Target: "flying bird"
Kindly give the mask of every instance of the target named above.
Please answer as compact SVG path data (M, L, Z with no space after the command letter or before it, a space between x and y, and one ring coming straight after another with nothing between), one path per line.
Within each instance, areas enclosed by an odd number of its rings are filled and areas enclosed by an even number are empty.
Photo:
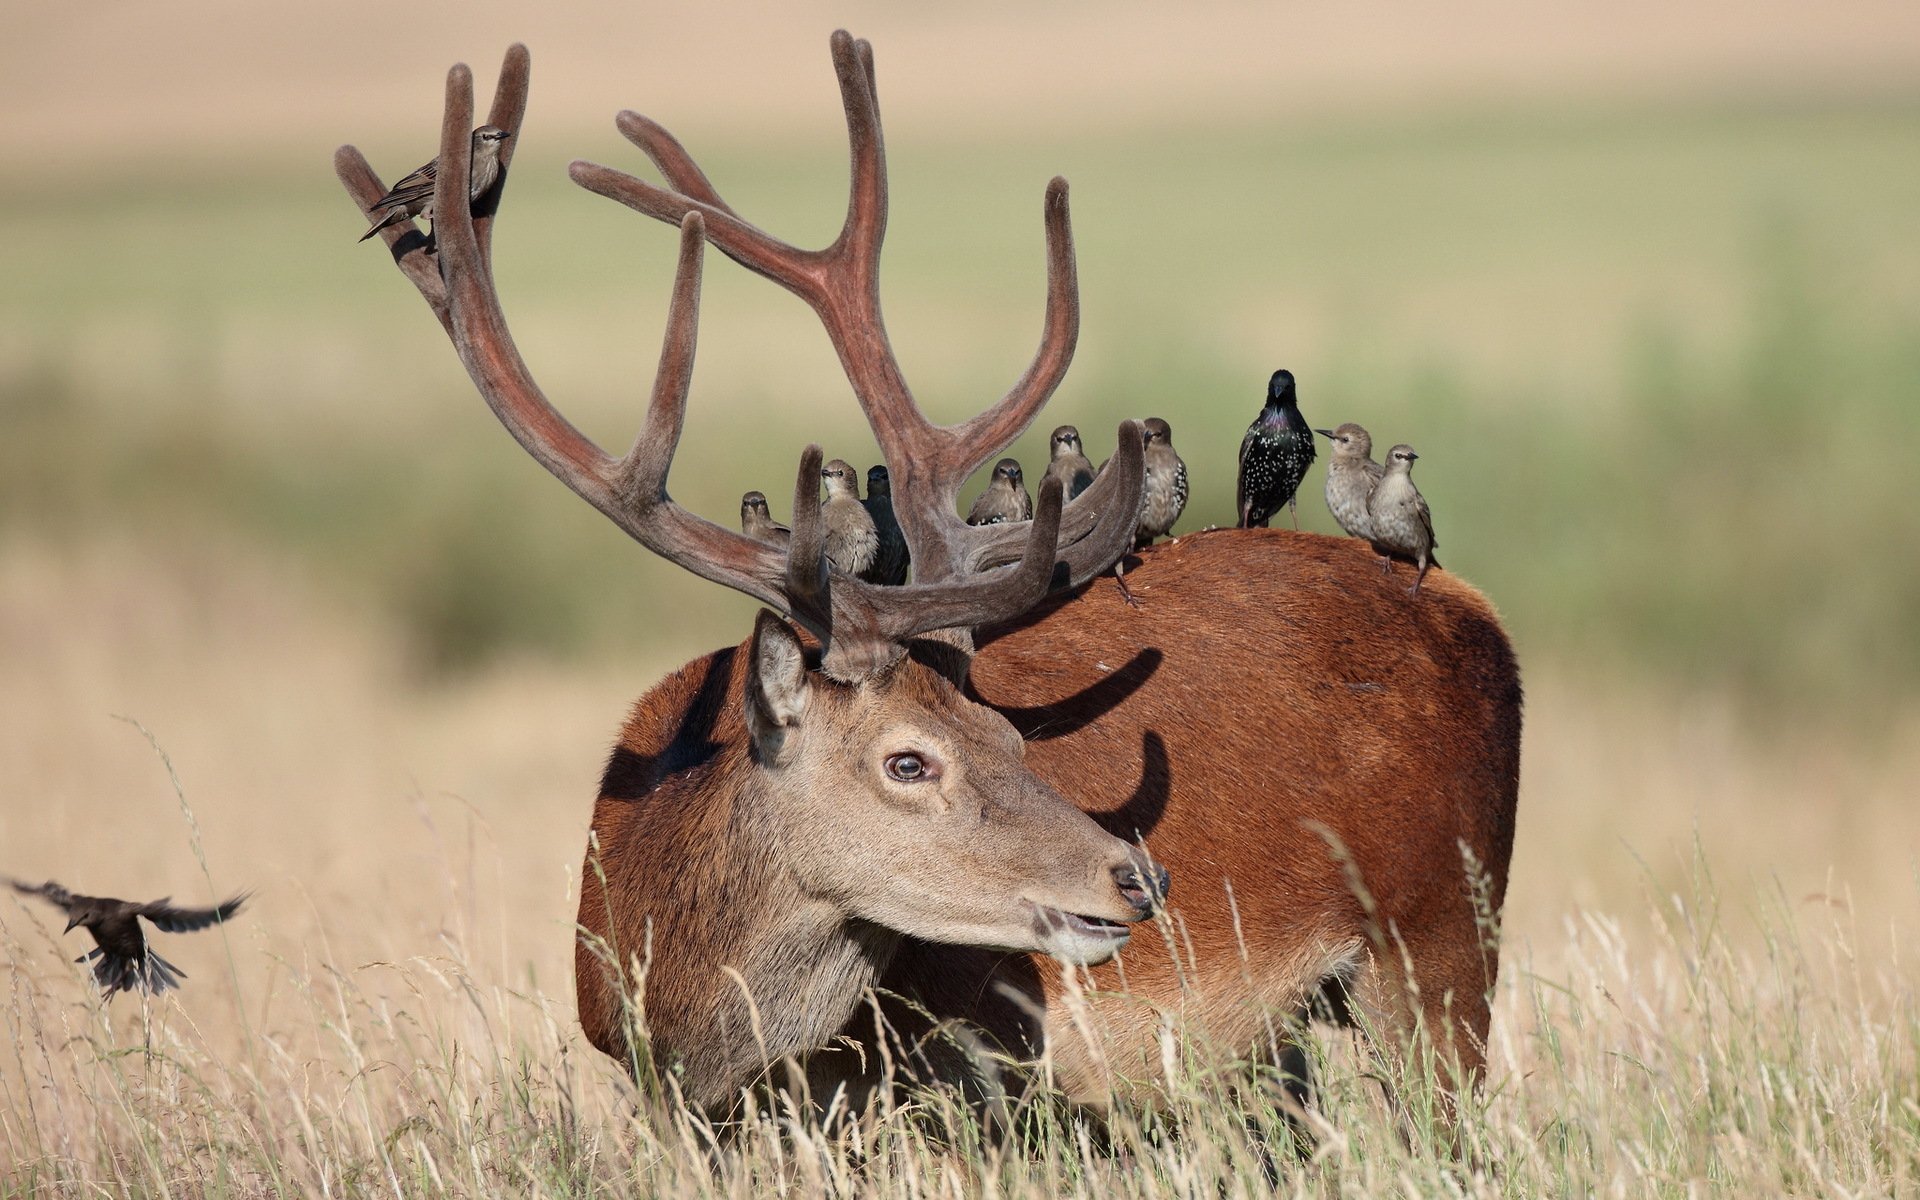
M783 545L790 541L791 529L773 520L764 494L756 490L744 494L741 501L741 525L743 533L754 540Z
M369 208L375 221L359 240L363 242L387 227L422 216L431 220L439 161L437 157L397 182ZM501 145L512 136L509 132L492 125L484 125L475 130L472 137L469 202L476 201L492 187L499 178Z
M1385 469L1371 458L1371 436L1365 428L1349 422L1332 429L1316 429L1316 433L1328 438L1332 442L1331 460L1327 468L1324 492L1329 510L1341 528L1352 537L1371 538L1371 522L1368 512L1368 502Z
M249 896L243 892L212 908L182 908L171 905L169 897L146 903L75 894L52 881L37 885L7 879L19 893L41 897L64 911L68 919L64 932L83 926L93 936L97 947L74 961L93 963L92 974L107 998L119 991L143 990L155 994L180 985L185 973L151 949L139 921L143 918L163 932L182 933L200 930L233 918Z
M1429 507L1411 479L1412 464L1419 457L1409 445L1399 444L1389 451L1383 477L1373 492L1368 505L1372 541L1376 550L1383 554L1382 569L1391 572L1391 560L1384 556L1395 554L1413 559L1420 570L1408 594L1416 597L1428 568L1440 566L1431 554L1437 542L1434 536Z
M1280 369L1271 376L1265 405L1246 433L1240 449L1237 503L1240 528L1265 527L1283 505L1289 508L1297 531L1297 489L1316 457L1313 434L1299 410L1294 377L1289 370Z
M1033 506L1031 497L1024 487L1022 468L1016 459L1004 458L995 464L989 484L975 501L966 519L966 524L976 526L1007 522L1032 520Z
M835 459L825 464L822 473L827 495L822 504L822 515L825 521L824 552L831 567L842 574L858 576L872 566L878 551L878 535L873 519L860 501L857 476L853 467L843 460Z
M1077 428L1071 425L1062 425L1054 430L1050 437L1050 461L1046 476L1058 478L1062 482L1064 500L1071 500L1086 490L1094 482L1095 474L1093 466L1084 453L1081 438Z
M876 530L877 544L875 559L861 577L867 581L890 586L906 584L910 560L909 549L895 514L891 497L890 478L886 465L875 465L869 469L867 477L867 496L861 502L872 519Z

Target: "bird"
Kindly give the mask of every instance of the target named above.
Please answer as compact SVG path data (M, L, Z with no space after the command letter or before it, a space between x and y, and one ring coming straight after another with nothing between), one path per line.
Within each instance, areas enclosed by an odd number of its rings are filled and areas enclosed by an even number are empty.
M783 545L790 541L792 531L786 526L775 522L771 517L766 498L762 492L755 490L744 494L741 501L741 525L743 533L757 541Z
M232 919L249 897L243 892L212 908L181 908L172 906L169 898L143 903L112 898L76 895L52 880L35 886L12 878L7 880L19 893L41 897L67 913L68 921L63 933L82 926L93 936L97 948L74 961L91 961L93 978L108 999L119 991L141 990L154 994L179 987L186 974L151 949L139 921L142 917L159 929L171 933L193 932Z
M418 217L433 218L434 192L439 162L438 156L398 181L370 207L369 212L375 215L374 222L358 240L363 242L387 227ZM476 201L498 181L501 166L499 156L503 143L513 135L494 125L483 125L475 130L472 136L469 201Z
M1185 463L1172 446L1170 425L1163 419L1155 417L1143 421L1145 483L1135 537L1135 548L1144 548L1160 536L1169 534L1183 511L1188 498L1188 477Z
M1410 445L1398 444L1389 451L1382 478L1369 499L1370 537L1376 551L1382 554L1383 571L1391 572L1390 554L1413 558L1420 571L1408 594L1416 597L1428 568L1440 566L1431 554L1436 545L1429 507L1411 479L1412 464L1419 456Z
M860 501L857 476L853 467L842 459L828 461L821 470L827 493L821 511L825 522L824 551L829 564L834 570L846 575L859 576L873 564L878 550L878 536L874 521Z
M1084 454L1080 434L1075 426L1063 425L1054 430L1050 436L1050 461L1046 475L1061 480L1064 500L1071 500L1086 490L1093 482L1095 474L1092 464Z
M976 499L966 519L968 525L978 526L1006 522L1031 520L1033 515L1032 499L1024 487L1022 468L1016 459L1003 458L994 466L988 486Z
M1331 460L1326 470L1325 497L1328 508L1340 527L1352 537L1370 538L1371 524L1367 509L1368 502L1385 469L1371 458L1371 438L1369 432L1358 424L1347 422L1333 429L1315 429L1317 433L1332 441Z
M875 465L869 469L867 477L867 496L862 502L874 524L878 541L874 560L861 577L870 582L891 586L905 585L910 563L909 549L893 509L889 473L886 465Z
M1270 519L1284 505L1289 508L1297 531L1297 489L1316 457L1313 435L1298 407L1294 376L1283 368L1271 375L1265 405L1249 428L1240 448L1237 499L1240 528L1267 527Z

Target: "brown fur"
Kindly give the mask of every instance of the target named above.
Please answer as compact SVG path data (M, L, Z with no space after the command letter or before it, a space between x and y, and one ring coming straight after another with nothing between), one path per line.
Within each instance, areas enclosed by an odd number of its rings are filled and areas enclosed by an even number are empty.
M1120 838L1138 839L1172 872L1177 954L1146 924L1116 962L1091 970L1096 995L1076 1019L1064 968L1046 958L899 940L864 966L938 1016L967 1018L1015 1053L1049 1051L1061 1085L1076 1098L1097 1101L1123 1080L1150 1082L1158 1067L1161 1013L1180 1015L1224 1047L1256 1048L1269 1042L1269 1018L1292 1016L1333 981L1367 1013L1409 1032L1417 1014L1468 1079L1482 1064L1497 957L1476 921L1462 847L1482 866L1495 911L1504 898L1517 798L1522 694L1515 659L1492 607L1478 591L1443 571L1411 602L1359 541L1274 530L1229 530L1196 535L1141 551L1128 580L1143 609L1130 609L1106 578L980 638L968 690L1006 716L1028 741L1026 765ZM688 785L698 774L745 752L737 650L724 650L690 663L639 700L616 748L593 824L608 890L590 864L582 890L581 925L627 952L643 938L642 911L661 899L685 906L679 948L668 954L657 936L645 1000L656 1031L664 1006L708 1004L714 989L690 983L753 935L732 899L754 885L719 867L715 847L729 818L723 801ZM628 1057L612 978L585 947L577 971L581 1019L590 1041L615 1057ZM1043 1025L1006 988L1044 1008ZM687 1011L694 1030L711 1010Z

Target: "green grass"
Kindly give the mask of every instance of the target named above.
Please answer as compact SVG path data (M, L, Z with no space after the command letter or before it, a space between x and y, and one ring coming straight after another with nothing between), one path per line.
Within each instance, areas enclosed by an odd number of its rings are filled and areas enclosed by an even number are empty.
M1071 419L1099 454L1120 416L1166 415L1197 482L1185 529L1229 518L1234 450L1272 366L1292 366L1314 421L1362 420L1381 443L1414 442L1446 562L1491 593L1523 645L1748 695L1756 710L1807 704L1867 715L1920 680L1920 521L1903 480L1920 442L1920 108L1892 104L1458 114L1390 124L1140 132L1123 140L974 145L893 129L894 216L884 277L891 335L925 407L947 420L978 409L1015 377L1037 337L1042 282L1037 201L1048 173L1072 177L1086 323L1075 372L1017 453L1037 472L1047 427ZM455 669L505 653L599 654L672 638L692 649L741 635L749 606L647 558L532 466L492 425L430 319L359 229L321 162L180 175L9 183L0 194L0 231L13 251L0 293L0 531L128 529L162 540L181 522L223 522L274 551L310 558L343 594L402 619L429 669ZM502 290L527 357L559 403L610 446L630 437L652 367L670 273L671 235L564 182L555 156L570 151L630 166L637 156L606 133L564 138L533 130L498 235ZM715 258L691 419L674 494L723 521L749 486L781 499L802 441L864 463L872 447L812 319L789 297ZM836 146L703 145L689 133L722 189L749 216L804 243L826 240L843 199L844 159ZM1303 509L1307 527L1331 531L1313 475ZM422 156L418 148L379 155L389 172Z

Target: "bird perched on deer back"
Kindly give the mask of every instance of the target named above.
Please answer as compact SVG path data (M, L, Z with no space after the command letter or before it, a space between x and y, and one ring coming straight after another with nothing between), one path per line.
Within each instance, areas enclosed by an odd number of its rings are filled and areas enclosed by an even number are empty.
M1237 502L1240 528L1264 527L1283 505L1289 508L1297 530L1297 489L1316 457L1313 434L1299 410L1293 374L1285 369L1275 371L1270 380L1265 405L1248 430L1240 448Z
M867 477L867 496L862 502L874 524L878 541L874 561L861 577L869 582L898 587L906 582L910 559L909 550L892 505L889 474L886 465L870 466Z
M1163 419L1155 417L1143 421L1145 484L1135 538L1135 548L1145 547L1161 536L1168 535L1182 513L1188 498L1188 477L1185 463L1172 446L1170 425Z
M374 222L358 241L365 241L387 227L421 216L431 220L439 161L437 157L397 182L370 207ZM497 183L500 172L500 154L503 143L512 135L496 126L484 125L475 130L472 136L469 201L476 201Z
M35 886L10 878L8 882L20 893L39 896L65 911L68 920L64 933L83 926L93 936L97 948L74 961L92 961L92 975L108 998L119 991L139 989L155 994L179 985L185 973L151 949L139 921L143 918L164 932L181 933L199 930L232 919L248 897L244 892L213 908L181 908L172 906L167 898L146 903L74 894L52 880Z
M825 524L824 549L830 567L843 574L859 576L874 563L878 547L878 535L872 518L860 501L857 476L853 467L843 460L834 459L825 464L822 471L827 496L822 503L822 514Z
M1005 522L1031 520L1033 515L1032 499L1024 487L1022 470L1018 460L1003 457L995 466L988 486L975 501L966 519L967 524L976 526Z
M1409 445L1399 444L1389 451L1382 478L1370 497L1368 509L1373 547L1383 555L1383 570L1391 571L1391 562L1385 555L1398 555L1413 559L1420 571L1408 594L1416 596L1428 569L1440 565L1433 559L1432 551L1436 545L1429 508L1411 478L1412 463L1419 457Z
M790 541L791 531L788 527L773 520L764 494L757 490L744 493L741 503L741 531L754 540L784 545Z
M1330 430L1324 429L1314 430L1332 442L1331 459L1327 467L1324 491L1327 505L1339 526L1351 536L1365 538L1371 537L1371 523L1368 513L1368 502L1385 469L1371 458L1371 440L1369 432L1357 424L1348 422Z
M1092 483L1095 477L1093 466L1084 453L1080 435L1073 425L1062 425L1054 430L1050 437L1050 461L1046 476L1060 479L1063 490L1063 500L1071 500L1086 490Z

